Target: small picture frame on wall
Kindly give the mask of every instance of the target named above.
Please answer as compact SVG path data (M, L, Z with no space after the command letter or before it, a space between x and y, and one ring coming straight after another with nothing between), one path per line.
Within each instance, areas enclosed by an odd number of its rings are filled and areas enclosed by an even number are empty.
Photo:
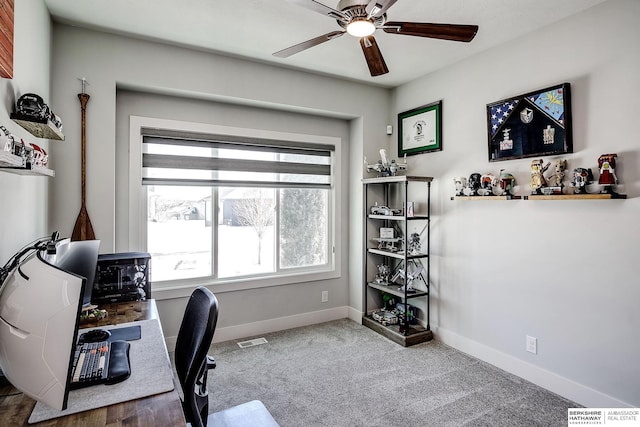
M487 105L488 151L489 162L515 159L572 153L572 133L570 87L569 83L561 84L492 103Z
M411 155L442 150L442 100L398 114L398 152L400 156L405 155Z

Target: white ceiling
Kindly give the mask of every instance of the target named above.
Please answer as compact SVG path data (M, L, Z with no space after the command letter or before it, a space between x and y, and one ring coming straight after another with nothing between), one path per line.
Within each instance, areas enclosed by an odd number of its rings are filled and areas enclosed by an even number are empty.
M479 26L478 34L471 43L465 43L389 34L379 30L374 34L390 71L385 76L371 77L357 39L347 35L327 42L285 59L275 58L271 53L340 28L335 20L285 0L81 0L45 0L54 21L111 32L188 46L265 62L347 78L387 87L394 87L507 41L521 36L598 4L606 0L400 0L387 11L388 20L437 23L474 24ZM338 0L317 0L335 9Z

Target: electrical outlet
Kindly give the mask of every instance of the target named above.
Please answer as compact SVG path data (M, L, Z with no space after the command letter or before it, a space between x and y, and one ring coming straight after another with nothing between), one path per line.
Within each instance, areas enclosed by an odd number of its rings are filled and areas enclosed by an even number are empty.
M322 291L321 298L321 302L328 302L328 291Z
M529 336L526 336L526 351L531 352L529 353L537 354L537 338Z

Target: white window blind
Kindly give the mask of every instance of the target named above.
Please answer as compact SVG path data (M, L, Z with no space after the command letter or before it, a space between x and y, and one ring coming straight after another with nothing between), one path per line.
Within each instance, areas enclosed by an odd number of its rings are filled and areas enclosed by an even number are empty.
M282 188L329 188L332 184L332 157L335 151L335 145L280 140L179 132L164 130L145 129L143 133L142 168L142 184L147 185L191 185L261 187Z

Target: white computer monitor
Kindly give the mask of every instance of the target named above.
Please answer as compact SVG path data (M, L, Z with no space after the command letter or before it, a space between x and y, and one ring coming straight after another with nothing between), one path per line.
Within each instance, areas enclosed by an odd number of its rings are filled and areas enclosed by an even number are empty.
M96 268L99 241L63 242L57 245L57 253L54 257L43 250L36 250L25 257L9 274L0 291L0 368L12 385L34 399L59 410L66 410L75 345L77 338L79 318L83 303L85 286L92 287L85 277L61 267L87 269Z

